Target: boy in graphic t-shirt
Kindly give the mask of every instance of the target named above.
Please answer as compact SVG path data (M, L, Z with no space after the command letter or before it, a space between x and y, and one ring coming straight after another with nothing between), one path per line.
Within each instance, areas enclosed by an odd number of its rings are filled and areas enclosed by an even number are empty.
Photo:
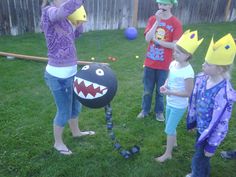
M156 14L150 17L144 33L146 41L149 42L148 48L147 49L146 58L144 62L144 74L143 78L144 90L142 100L142 109L137 118L144 118L150 113L152 98L153 91L156 85L155 107L154 110L155 112L156 120L160 121L164 121L164 117L163 113L164 107L164 100L163 96L160 92L160 88L164 83L167 77L168 73L169 65L172 60L172 51L175 45L175 42L181 37L182 33L182 25L180 21L174 16L172 14L171 10L174 4L177 4L177 0L155 0L158 4L159 9L157 10Z

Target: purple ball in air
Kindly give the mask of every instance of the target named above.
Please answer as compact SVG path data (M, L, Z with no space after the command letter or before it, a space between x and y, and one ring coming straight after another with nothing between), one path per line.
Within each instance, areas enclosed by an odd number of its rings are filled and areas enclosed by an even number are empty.
M126 29L124 33L125 37L129 40L133 40L138 36L138 32L136 28L134 27L130 27L126 28Z

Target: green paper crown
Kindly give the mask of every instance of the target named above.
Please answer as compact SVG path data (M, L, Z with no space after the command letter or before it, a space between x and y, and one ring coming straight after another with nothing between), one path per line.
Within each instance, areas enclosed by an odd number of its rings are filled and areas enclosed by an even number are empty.
M156 0L157 3L170 4L178 4L178 1L176 0Z

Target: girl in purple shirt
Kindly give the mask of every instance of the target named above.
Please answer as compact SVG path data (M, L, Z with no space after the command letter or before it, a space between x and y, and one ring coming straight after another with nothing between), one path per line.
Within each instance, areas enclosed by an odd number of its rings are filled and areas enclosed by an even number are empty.
M56 115L54 119L53 125L54 139L54 148L60 153L66 155L72 154L71 150L65 145L62 136L64 127L68 121L73 137L79 137L85 135L90 135L95 133L92 131L87 131L83 132L79 130L78 123L78 116L81 109L81 105L75 97L73 90L73 84L74 76L77 72L77 53L75 43L75 38L80 36L83 31L83 27L81 23L74 27L68 19L69 14L70 15L85 2L82 0L44 0L42 5L41 28L45 35L48 52L48 62L44 75L46 83L50 89L54 98L57 109Z
M187 126L188 130L196 129L197 133L195 153L192 159L192 172L185 177L210 177L210 159L214 154L217 148L224 139L228 131L228 126L232 111L234 102L236 101L236 93L230 82L230 70L233 63L236 52L236 46L232 37L229 33L214 44L213 39L210 45L204 62L202 66L203 72L196 77L194 88L190 101L187 117Z

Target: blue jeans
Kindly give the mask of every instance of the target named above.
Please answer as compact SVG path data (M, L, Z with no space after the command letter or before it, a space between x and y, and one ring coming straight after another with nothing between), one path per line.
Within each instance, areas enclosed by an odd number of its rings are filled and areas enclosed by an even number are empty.
M78 118L78 116L81 110L81 105L76 96L73 90L73 83L74 77L72 77L64 79L58 78L51 75L45 71L44 79L50 90L54 98L55 103L57 108L57 112L55 117L54 120L54 125L61 126L59 127L64 127L68 121L69 119Z
M206 157L204 153L204 147L205 147L207 143L206 140L203 144L196 146L195 147L195 153L192 159L192 176L190 177L209 177L210 175L210 157ZM198 139L200 135L198 132L197 135L197 139Z
M166 120L165 133L170 136L176 135L176 129L186 110L186 108L175 108L168 105L166 107Z
M155 107L154 109L155 113L163 113L164 109L164 99L163 94L160 93L160 88L163 84L164 86L165 80L166 80L168 75L168 71L164 70L154 69L147 67L145 67L144 70L143 82L144 86L144 91L142 99L142 109L145 115L149 113L151 108L152 99L153 91L156 85L155 94Z

